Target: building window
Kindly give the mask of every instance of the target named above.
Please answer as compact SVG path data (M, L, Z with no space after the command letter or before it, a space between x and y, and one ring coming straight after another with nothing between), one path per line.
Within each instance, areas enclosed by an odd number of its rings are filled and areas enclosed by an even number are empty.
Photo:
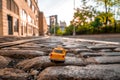
M13 0L11 0L11 11L14 12L14 5L15 5Z
M24 1L27 2L27 0Z
M34 19L32 19L31 22L33 25L35 23Z
M27 19L27 14L25 10L21 10L20 12L20 16L22 20L26 21Z
M0 0L0 9L2 9L2 0Z
M12 0L7 0L7 9L19 15L19 9L16 3Z
M25 22L23 22L24 29L24 33L27 33L27 27Z
M31 23L32 22L32 18L28 15L28 22Z
M31 2L30 8L32 9L32 5L33 6Z
M28 29L29 27L28 32L30 34L32 34L32 30L33 30L31 25L29 25Z
M32 5L32 6L32 10L34 13L35 9L34 5Z
M38 3L38 0L35 0L36 3Z
M15 9L14 12L19 15L19 9L17 5L15 5Z
M28 0L28 5L30 8L31 4L31 0Z
M23 35L23 22L21 22L21 35Z
M24 21L27 20L27 15L25 11L23 9L23 19Z
M11 10L11 0L7 0L7 9Z
M33 12L35 13L35 6Z
M15 18L14 21L14 32L19 32L19 30L18 19Z

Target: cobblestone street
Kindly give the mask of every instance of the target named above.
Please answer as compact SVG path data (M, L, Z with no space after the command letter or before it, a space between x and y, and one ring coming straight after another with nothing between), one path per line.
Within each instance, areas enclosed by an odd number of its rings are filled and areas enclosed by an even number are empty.
M26 38L7 38L1 37L0 40L0 80L120 80L120 45L119 41L117 42L113 42L101 41L84 39L76 38L61 37L51 36L48 36L44 37L32 37L28 39ZM50 61L49 58L49 54L52 50L54 48L58 46L59 45L60 45L67 50L67 53L66 58L64 63L55 63Z
M0 80L120 80L120 0L0 0Z

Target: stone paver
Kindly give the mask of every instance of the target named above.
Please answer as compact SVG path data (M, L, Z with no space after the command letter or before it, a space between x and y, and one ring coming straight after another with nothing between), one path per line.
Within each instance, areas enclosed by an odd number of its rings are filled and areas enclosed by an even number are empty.
M119 47L115 49L113 50L119 52L120 52L120 47Z
M106 52L102 53L103 55L108 56L120 56L120 52Z
M118 47L119 46L89 46L87 47L94 50L107 49L114 49Z
M6 57L0 56L0 68L4 68L8 66L7 65L11 62L11 59Z
M4 69L0 69L0 79L5 80L27 80L28 75L29 74L24 72L24 71L17 69L10 68L6 68Z
M46 69L40 73L37 80L119 80L120 78L120 65L115 65L115 68L113 65L105 66L107 65L100 66L96 67L98 66L90 65L92 66L86 67L70 66L60 67L62 66L58 67L50 67Z
M73 49L74 53L79 54L82 52L91 52L92 50L85 48L81 48L77 49Z
M28 59L26 58L32 58L40 56L47 55L45 53L41 51L31 50L0 50L0 55L9 57L13 58L22 59L26 59L24 58Z
M97 57L87 58L86 61L91 64L91 63L98 64L120 64L120 56L109 56L111 57L105 56L101 56L103 57Z
M101 53L87 52L84 52L80 53L81 57L88 58L88 57L92 57L103 56L103 54Z
M21 68L25 70L29 70L30 68L41 69L42 67L42 69L52 66L60 66L73 65L80 66L84 66L87 64L80 58L70 57L66 57L66 59L64 63L55 63L50 61L48 56L44 56L42 57L37 57L32 59L26 60L23 61L18 63L17 66L19 68Z

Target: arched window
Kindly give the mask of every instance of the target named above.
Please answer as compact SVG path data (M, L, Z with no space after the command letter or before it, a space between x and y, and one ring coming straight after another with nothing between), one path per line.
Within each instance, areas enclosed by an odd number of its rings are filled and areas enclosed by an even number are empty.
M7 9L19 15L19 9L17 5L14 1L15 0L7 0Z
M22 9L20 12L20 16L22 20L26 21L27 19L27 15L26 11Z
M24 1L27 2L27 0Z
M30 8L31 4L31 0L28 0L28 5Z

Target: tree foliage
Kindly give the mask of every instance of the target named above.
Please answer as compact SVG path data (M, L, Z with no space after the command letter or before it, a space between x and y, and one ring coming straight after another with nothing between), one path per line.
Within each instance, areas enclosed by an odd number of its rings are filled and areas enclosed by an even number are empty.
M82 4L81 8L77 8L75 13L74 14L74 19L71 21L74 23L76 23L75 19L77 18L77 24L80 25L84 25L88 23L88 21L92 20L92 19L95 15L94 16L95 11L94 7L90 6L87 6L86 4L88 0L83 0L83 6ZM76 24L72 24L75 26L76 26Z
M120 11L119 10L120 9L120 0L94 0L94 1L97 1L97 3L99 3L100 4L99 6L101 6L101 4L103 4L104 5L104 9L105 11L104 11L106 16L104 16L105 18L104 19L105 19L105 25L107 26L108 22L109 22L109 18L111 15L109 13L113 13L114 14L114 17L116 16L116 12L117 12L117 15L119 15ZM100 3L102 3L100 4ZM116 11L116 10L118 10ZM116 9L117 8L117 9Z
M73 31L73 27L75 27L73 25L69 25L69 26L65 28L65 32L64 35L72 35Z
M101 22L99 17L96 17L94 21L92 23L91 21L91 26L93 26L95 28L102 26L102 22Z
M116 22L116 20L115 15L120 16L120 0L79 0L82 1L82 5L79 7L75 9L74 16L73 15L74 19L72 20L71 21L71 22L69 26L65 28L64 34L63 32L62 34L59 28L57 34L66 35L72 35L73 33L74 26L75 28L76 34L89 34L104 33L117 33L115 32L119 33L120 31L120 25L119 25L120 23ZM103 11L99 10L98 7L90 5L87 4L91 1L93 1L98 2L96 3L101 5L97 5L103 9L101 10L105 10ZM115 10L117 10L117 14L116 12Z
M109 25L114 23L114 17L112 13L108 12L107 14L104 12L100 12L97 16L97 18L99 18L101 23L104 24L106 24L106 19L108 24Z

